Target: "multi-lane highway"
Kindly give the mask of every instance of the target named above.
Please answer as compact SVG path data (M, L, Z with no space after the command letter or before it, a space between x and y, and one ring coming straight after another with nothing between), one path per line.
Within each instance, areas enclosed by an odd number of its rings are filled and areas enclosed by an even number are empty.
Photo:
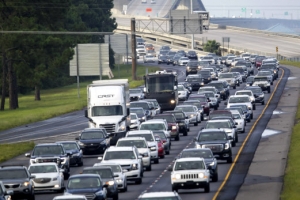
M182 199L212 199L219 193L219 189L225 179L228 180L218 199L234 199L242 182L257 146L261 135L270 117L273 110L276 106L276 99L278 100L283 89L288 76L287 71L282 78L277 80L272 87L272 93L277 86L276 94L270 103L272 106L265 110L263 109L269 105L257 105L257 109L254 112L254 118L251 123L247 123L245 134L239 134L239 141L233 149L233 154L235 158L240 152L240 157L235 164L228 164L222 161L219 162L219 181L215 183L211 183L211 193L204 193L201 189L189 190L178 190ZM1 143L21 141L40 137L47 138L46 142L53 142L57 140L61 140L60 134L68 134L73 137L81 130L87 127L87 121L83 115L83 111L79 111L73 113L41 122L35 123L30 125L1 132ZM142 192L149 191L171 191L170 178L170 172L165 170L173 162L175 157L185 148L190 148L194 146L193 139L205 123L203 122L197 126L192 126L188 136L182 136L179 141L173 141L170 155L166 155L164 159L161 159L159 164L152 164L152 171L144 173L143 183L140 185L130 184L127 192L123 193L119 196L121 200L132 200L137 198ZM79 174L85 166L91 166L97 162L97 155L85 157L83 167L73 167L71 169L71 174ZM178 73L179 81L185 80L185 67L161 65L162 68L176 70ZM44 193L39 192L36 196L36 200L50 200L58 194L50 192ZM28 165L28 158L21 156L7 162L6 164L19 164ZM243 84L235 90L231 90L231 95L237 90L242 89L245 85ZM272 94L265 93L266 103ZM232 176L228 179L227 175L229 170L232 170ZM279 78L284 70L288 69L280 69ZM219 109L225 108L223 101ZM247 137L247 142L243 143L246 139ZM248 133L252 133L251 137ZM260 116L261 112L264 115ZM255 128L254 124L258 125ZM277 87L279 80L280 82Z

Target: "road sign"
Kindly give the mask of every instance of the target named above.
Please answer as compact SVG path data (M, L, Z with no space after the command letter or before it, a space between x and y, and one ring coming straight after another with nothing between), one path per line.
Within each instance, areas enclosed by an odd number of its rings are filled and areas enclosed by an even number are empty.
M256 10L256 14L260 14L260 10Z
M146 8L146 12L152 12L152 8Z
M288 14L287 10L285 13L284 11L284 15L288 15Z
M276 52L278 52L278 47L276 45Z
M246 8L241 8L242 12L246 12Z

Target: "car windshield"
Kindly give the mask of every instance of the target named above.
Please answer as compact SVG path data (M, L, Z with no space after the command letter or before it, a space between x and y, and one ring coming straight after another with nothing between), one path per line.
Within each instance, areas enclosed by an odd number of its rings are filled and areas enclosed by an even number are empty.
M176 121L174 117L172 116L174 115L157 115L152 118L154 119L164 119L169 123L175 123Z
M146 102L132 102L134 103L130 103L130 107L132 108L136 107L140 107L144 109L145 110L149 110L149 104Z
M83 140L98 139L104 139L105 137L104 133L101 131L92 131L90 132L82 132L80 139Z
M202 70L197 72L199 73L197 74L206 75L210 75L210 71L206 70Z
M231 128L229 121L222 122L216 121L215 122L213 121L209 122L207 122L206 127L206 129L211 129L226 128Z
M260 76L267 76L271 75L271 72L269 71L259 71L257 75Z
M262 69L262 71L266 69L273 70L277 67L274 65L262 65L260 69L261 71Z
M183 85L178 85L178 91L185 91L185 89Z
M198 94L202 94L206 96L208 98L212 98L216 96L212 93L208 93L204 92L205 93L201 92L203 93L199 92L198 93Z
M240 108L244 111L248 111L248 107L245 105L233 105L231 106L230 107L230 108L235 109L236 107L236 109Z
M29 171L31 174L36 173L53 173L57 172L57 169L55 165L32 165L29 167Z
M251 76L247 78L246 81L247 82L252 82L254 79L255 78Z
M198 141L206 141L221 140L227 140L227 137L225 132L208 132L206 133L201 133L198 139Z
M32 155L35 156L42 156L47 155L51 156L58 155L62 155L64 153L62 147L58 145L55 145L51 146L39 146L35 147L33 152Z
M68 180L68 189L83 189L98 188L102 186L101 180L99 178L93 177L82 177L78 178L72 178Z
M158 131L153 133L155 134L153 135L157 136L162 139L167 139L167 138L164 132L160 131Z
M25 169L11 169L9 170L0 170L0 180L13 179L27 179L28 177L27 173L26 173Z
M226 116L232 117L231 113L229 112L221 112L213 113L214 112L210 113L209 118L212 119L215 117Z
M187 80L189 82L198 82L198 83L202 82L202 78L194 77L188 77Z
M105 153L104 160L108 160L125 159L137 159L133 151L108 151Z
M130 108L130 112L133 113L135 113L139 115L144 115L144 110L142 109L134 109Z
M182 107L175 107L174 111L175 109L177 112L177 110L185 112L195 112L193 107L189 106L186 106Z
M228 102L231 103L244 103L249 102L249 98L247 97L230 97Z
M178 197L174 196L169 196L167 197L141 197L137 199L139 200L178 200Z
M199 65L202 66L209 65L209 61L199 61Z
M203 158L213 158L213 155L211 151L207 150L204 150L201 149L197 150L193 150L193 151L191 150L183 151L181 154L180 158L198 157Z
M257 94L258 93L262 93L262 92L261 88L250 88L252 89L248 89L252 91L252 92Z
M185 117L183 113L173 113L176 119L185 119Z
M241 116L238 114L233 114L233 118L236 119L241 119Z
M238 93L237 91L235 95L245 95L252 96L252 92L246 91L238 91Z
M141 124L140 129L141 130L166 130L165 126L163 125L165 124L159 123L148 123L146 124Z
M92 107L92 116L108 116L119 115L123 115L123 110L121 105L117 105L115 106L96 106Z
M212 86L219 90L222 90L224 87L222 83L209 83L208 86Z
M110 178L113 179L114 177L112 171L113 170L107 169L103 169L94 167L96 168L92 169L85 169L83 170L83 174L96 174L100 175L101 178L106 179Z
M230 73L223 73L219 74L219 79L226 78L233 78L234 76L234 74Z
M185 170L201 169L205 169L205 165L204 165L203 161L187 161L183 162L176 162L174 170L176 171Z
M154 56L152 55L147 55L144 57L149 58L154 58Z
M202 108L200 102L198 101L199 102L195 101L189 101L187 102L183 102L183 105L190 105L195 106L199 109L200 108Z
M189 59L185 57L181 58L180 59L180 60L184 60L188 61Z
M150 142L154 141L152 134L130 134L125 137L139 137L146 138L144 139L148 142Z
M207 100L208 99L204 96L205 97L191 96L190 95L189 100L197 100L201 102L206 102Z
M65 150L79 150L79 149L78 145L74 142L70 143L72 142L68 143L62 143L63 146Z
M268 78L266 77L255 77L254 80L254 82L261 81L268 81Z
M131 120L133 120L137 119L137 115L131 114L130 117Z
M242 116L243 113L243 109L240 107L230 107L229 110L234 110L238 111Z
M108 165L104 164L103 165L101 164L100 166L106 166L111 168L114 173L118 173L121 172L122 168L118 165L112 165L106 164Z
M138 148L147 148L147 147L146 143L142 140L120 140L122 141L118 141L117 146L124 147L129 147L136 146Z
M134 90L129 90L130 95L131 94L142 93L142 91L137 89L132 89Z

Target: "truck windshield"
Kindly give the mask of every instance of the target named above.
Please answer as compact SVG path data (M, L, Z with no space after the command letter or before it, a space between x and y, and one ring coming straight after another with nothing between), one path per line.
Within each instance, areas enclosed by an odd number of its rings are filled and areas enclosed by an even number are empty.
M119 115L123 115L123 113L122 106L118 105L114 106L96 106L92 108L92 116L106 116Z
M157 76L153 77L149 77L146 79L146 83L147 91L152 93L153 92L172 92L174 89L174 76Z

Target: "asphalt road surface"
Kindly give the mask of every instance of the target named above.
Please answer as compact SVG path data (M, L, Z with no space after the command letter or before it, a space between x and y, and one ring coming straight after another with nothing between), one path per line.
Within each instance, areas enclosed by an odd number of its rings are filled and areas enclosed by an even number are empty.
M73 137L79 133L79 131L87 127L87 121L82 110L48 120L9 130L0 132L1 138L0 142L3 143L30 140L38 138L46 138L46 142L52 142L56 140L61 140L61 137L54 137L64 134ZM204 126L205 122L203 122L197 126L191 126L191 130L187 136L181 136L180 141L172 141L172 145L170 155L166 155L164 159L161 159L159 164L153 164L150 172L145 172L142 184L138 185L131 183L129 184L128 191L119 195L121 200L131 200L136 199L142 192L149 191L171 191L170 176L170 172L165 169L173 162L175 157L185 148L190 148L194 146L193 139L197 134L200 129ZM276 106L281 93L284 88L285 81L281 81L276 91L276 94L270 104L270 108L267 109L246 143L239 159L233 169L232 173L220 194L217 199L233 199L237 193L240 185L243 181L261 135L264 130L267 123L273 110ZM203 189L183 190L178 191L183 200L198 199L203 199L208 200L213 199L225 178L229 170L232 165L220 160L219 165L219 181L211 184L211 193L204 193ZM257 104L256 110L254 110L254 117L251 123L247 123L245 134L239 134L239 141L233 149L233 156L235 157L240 149L251 128L262 112L265 106ZM84 167L91 166L97 162L98 155L93 156L85 156L83 167L71 167L71 175L80 173ZM181 66L159 65L164 69L170 68L178 72L179 81L185 80L185 67ZM55 196L61 194L50 192L44 193L38 192L36 195L36 200L50 200ZM17 164L28 165L28 158L21 156L4 163L7 164ZM265 103L270 98L271 94L265 93ZM224 101L221 102L219 109L225 108ZM277 79L272 87L272 93L277 82L281 79ZM237 90L242 90L246 84L242 84ZM286 72L282 80L286 80L288 76ZM231 90L230 93L234 94L236 90ZM153 66L158 64L149 64ZM282 73L281 69L279 75Z

